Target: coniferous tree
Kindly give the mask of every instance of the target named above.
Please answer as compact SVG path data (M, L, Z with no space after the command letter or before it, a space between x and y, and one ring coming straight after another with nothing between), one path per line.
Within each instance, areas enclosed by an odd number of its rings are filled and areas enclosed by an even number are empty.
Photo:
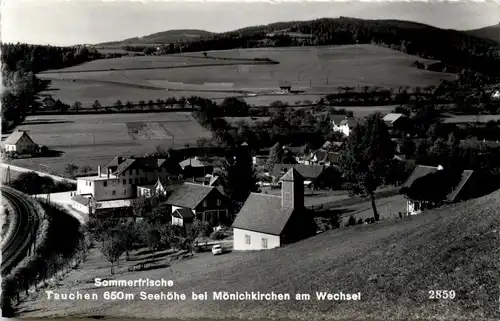
M222 166L222 184L225 193L231 201L231 209L235 214L239 211L251 192L258 192L257 178L248 146L240 146L228 154L225 161Z

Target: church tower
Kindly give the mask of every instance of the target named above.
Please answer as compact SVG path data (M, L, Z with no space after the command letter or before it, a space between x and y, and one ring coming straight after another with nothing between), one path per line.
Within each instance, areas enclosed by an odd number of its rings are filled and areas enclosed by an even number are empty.
M292 167L281 179L282 184L281 191L282 207L286 208L299 209L304 208L304 179L298 171Z

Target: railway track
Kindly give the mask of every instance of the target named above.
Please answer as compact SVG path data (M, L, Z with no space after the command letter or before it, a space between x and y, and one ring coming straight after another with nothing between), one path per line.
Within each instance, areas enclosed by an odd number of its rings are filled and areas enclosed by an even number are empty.
M12 234L2 249L1 275L7 275L12 269L18 263L27 255L28 251L34 240L39 223L32 205L26 200L11 189L3 186L1 189L2 196L6 198L11 203L18 218Z

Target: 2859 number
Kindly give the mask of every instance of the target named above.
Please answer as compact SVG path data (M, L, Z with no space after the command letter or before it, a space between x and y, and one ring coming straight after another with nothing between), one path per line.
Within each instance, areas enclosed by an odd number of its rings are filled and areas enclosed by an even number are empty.
M434 299L432 300L439 299L445 299L443 300L451 299L451 300L455 298L456 296L456 294L454 290L430 290L429 293L429 299Z

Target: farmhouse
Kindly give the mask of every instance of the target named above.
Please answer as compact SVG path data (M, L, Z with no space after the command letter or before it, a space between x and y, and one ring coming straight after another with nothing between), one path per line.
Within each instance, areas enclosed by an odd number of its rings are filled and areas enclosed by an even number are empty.
M167 181L170 173L175 173L179 170L170 164L165 158L151 157L131 157L127 158L121 157L116 157L102 168L98 165L98 172L97 176L81 177L77 178L77 193L81 195L91 195L97 201L123 199L136 197L138 185L156 184L158 180Z
M178 215L173 218L172 223L178 224L179 215L186 216L186 210L188 210L192 213L194 218L204 222L207 222L214 226L220 223L228 223L230 220L227 209L228 205L228 200L216 187L186 182L171 194L166 202L167 204L172 206L172 213L175 213L179 209L183 210Z
M446 170L441 166L430 166L418 165L401 188L400 193L404 195L407 200L407 215L415 215L420 213L425 210L432 209L439 206L444 203L452 203L469 198L474 195L472 179L473 174L473 170L466 170L459 172L455 172Z
M261 250L274 248L314 235L315 231L312 218L307 215L304 204L303 176L296 170L292 167L282 178L281 197L277 196L257 193L251 193L236 218L233 224L233 246L235 250Z
M299 164L312 165L319 165L332 166L338 164L339 156L340 154L337 152L330 152L326 150L322 149L312 152L304 157L299 161L298 162Z
M349 136L351 132L354 128L359 122L359 120L355 118L350 118L346 117L340 121L337 119L332 120L333 131L335 132L339 132L345 135L345 136Z
M324 165L316 165L294 164L275 164L272 170L271 175L276 182L288 171L293 168L300 174L304 181L303 182L305 186L309 185L319 179L322 174L323 174L325 167Z
M38 149L38 145L33 142L33 141L27 133L26 131L16 130L4 141L3 145L6 151L11 152L15 152L19 154L27 154L36 153Z
M290 93L291 92L292 84L289 82L287 81L283 81L279 83L279 87L282 92Z
M498 141L474 140L476 139L468 139L464 140L460 140L460 148L467 149L481 150L498 149L500 148L500 142Z

